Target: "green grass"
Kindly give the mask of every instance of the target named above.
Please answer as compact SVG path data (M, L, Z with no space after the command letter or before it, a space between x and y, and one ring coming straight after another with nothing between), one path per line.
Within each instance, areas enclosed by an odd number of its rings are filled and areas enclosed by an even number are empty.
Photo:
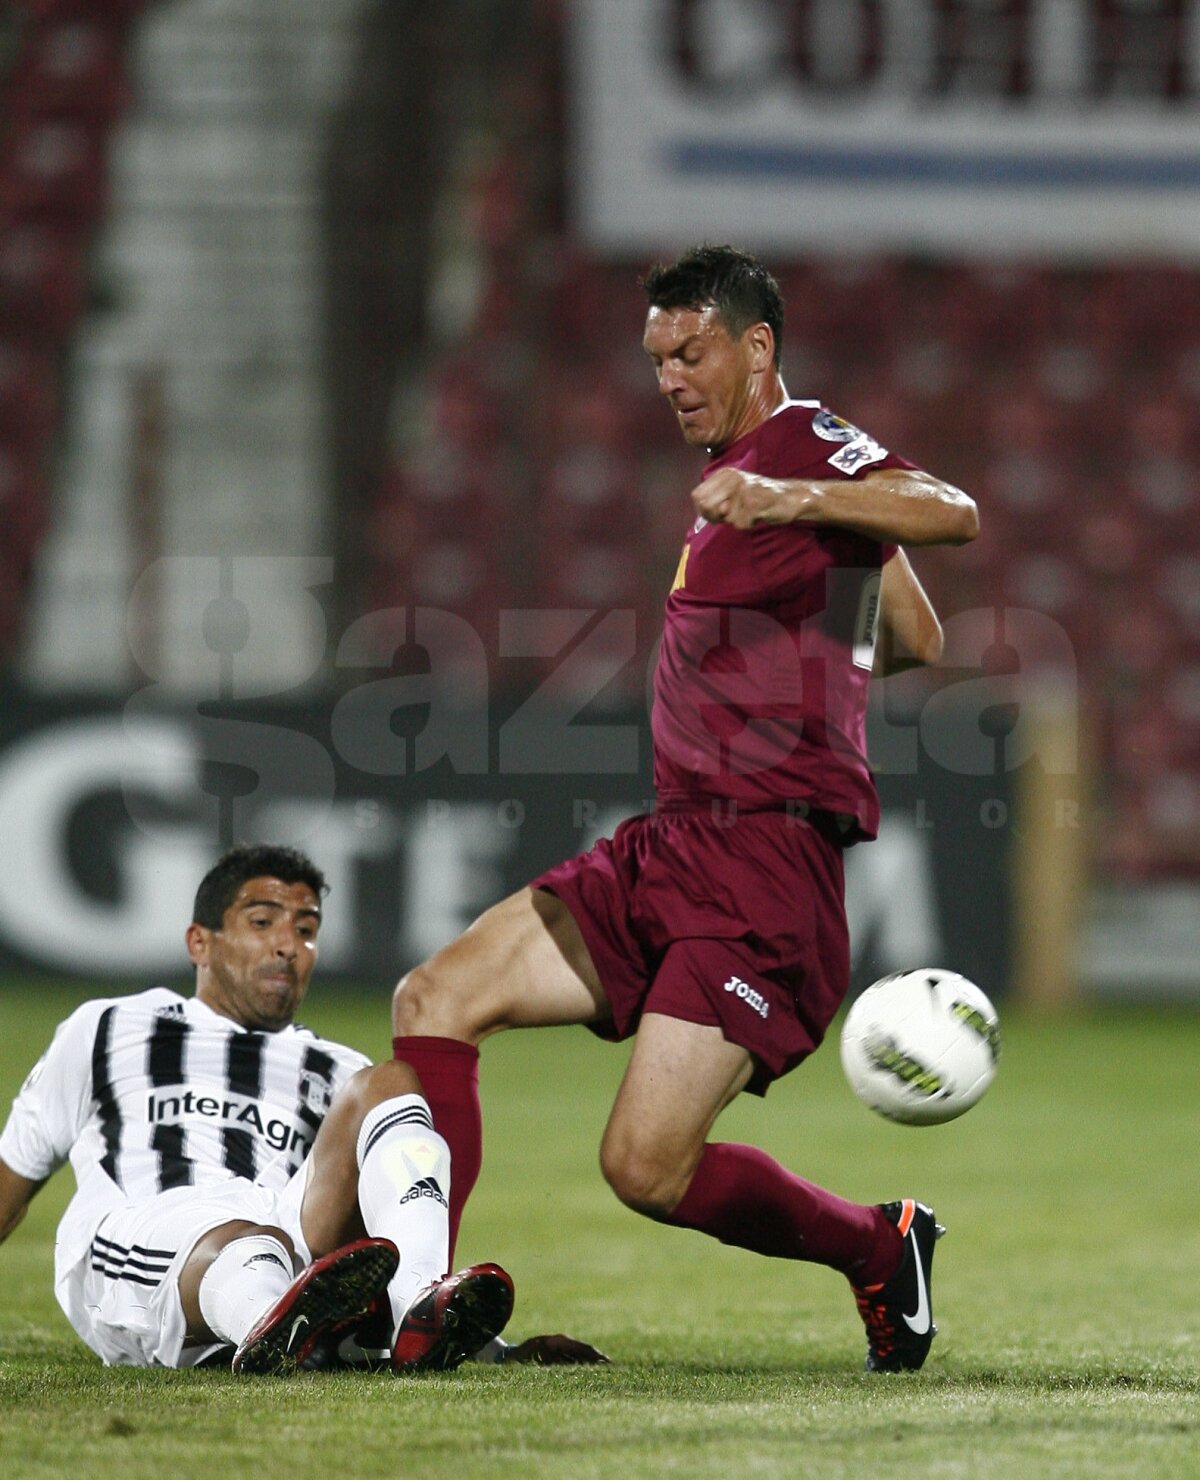
M219 1480L232 1476L563 1477L567 1480L919 1473L924 1477L1200 1477L1200 1219L1197 1215L1197 1104L1200 1016L1107 1013L1042 1023L1006 1016L1005 1056L997 1083L978 1109L952 1126L917 1131L890 1126L861 1109L845 1089L832 1044L762 1102L746 1100L723 1117L720 1136L755 1141L807 1176L870 1202L912 1191L933 1203L950 1229L935 1266L935 1305L941 1333L921 1375L868 1378L859 1371L864 1338L843 1280L825 1270L768 1261L638 1219L615 1203L600 1179L594 1152L625 1055L579 1031L511 1035L485 1047L486 1164L460 1240L460 1262L495 1257L513 1271L519 1293L514 1331L568 1330L604 1347L615 1365L599 1370L472 1369L400 1383L383 1378L310 1374L291 1382L237 1382L226 1374L104 1369L72 1335L51 1296L53 1225L70 1191L69 1171L53 1181L0 1256L0 1475ZM68 991L23 990L1 988L0 1096L4 1104L72 999ZM386 1003L316 991L307 1020L377 1056L386 1050Z

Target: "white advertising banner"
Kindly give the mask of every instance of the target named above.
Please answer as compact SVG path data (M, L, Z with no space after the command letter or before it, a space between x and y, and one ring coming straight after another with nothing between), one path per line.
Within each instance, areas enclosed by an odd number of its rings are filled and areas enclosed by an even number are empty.
M1200 0L571 0L572 196L576 230L600 253L642 255L698 239L731 240L767 251L894 250L958 256L1033 254L1066 258L1174 256L1200 260Z

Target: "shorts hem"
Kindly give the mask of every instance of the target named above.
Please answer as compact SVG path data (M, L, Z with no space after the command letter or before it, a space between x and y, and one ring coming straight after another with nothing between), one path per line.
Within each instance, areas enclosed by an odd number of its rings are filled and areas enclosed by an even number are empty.
M580 933L596 973L608 1007L609 1017L584 1025L599 1036L613 1042L622 1041L635 1031L634 1013L624 1013L619 1018L613 1002L609 982L609 977L630 975L630 965L617 953L594 927L591 916L578 894L569 884L543 882L538 878L529 886L557 897L568 910Z
M718 1014L699 1005L692 1011L686 1004L671 1004L663 1008L647 1000L643 992L633 1009L617 1015L605 980L607 971L629 974L629 968L592 925L591 917L574 889L535 880L529 887L540 889L558 898L569 910L587 947L609 1006L610 1017L583 1025L603 1042L623 1042L636 1033L646 1011L703 1026L719 1028L727 1042L745 1049L752 1059L753 1071L744 1091L762 1098L772 1083L786 1075L812 1052L811 1048L780 1059L778 1065L766 1063L755 1048L728 1034ZM722 936L694 936L687 939L708 940L729 940Z

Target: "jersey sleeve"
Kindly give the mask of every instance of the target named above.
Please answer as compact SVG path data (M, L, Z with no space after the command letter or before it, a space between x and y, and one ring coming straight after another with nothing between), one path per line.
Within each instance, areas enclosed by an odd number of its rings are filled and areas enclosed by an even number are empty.
M765 596L769 599L785 599L831 566L868 571L881 568L896 554L897 546L839 526L798 522L790 524L756 526L750 532L752 559ZM829 476L814 470L809 472L783 475L790 477L808 477ZM908 467L907 463L897 460L881 466Z
M810 420L807 412L782 425L758 471L777 478L859 482L865 475L878 471L915 469L915 464L886 448L867 433L822 408ZM801 523L758 527L751 532L754 564L768 598L785 599L830 564L844 568L876 569L887 563L896 553L897 546L842 527Z
M832 477L853 483L869 472L896 470L915 471L918 466L900 455L878 446L872 439L863 434L862 440L870 444L882 455L869 462L838 472L831 471L832 458L822 460L795 476L814 479ZM896 555L898 545L888 542L879 542L880 564L884 565ZM849 451L858 446L857 442L848 444ZM856 539L869 539L869 536L855 535Z
M33 1067L17 1095L0 1140L0 1158L18 1175L40 1182L63 1164L89 1120L92 1104L92 1050L104 1001L93 1001L84 1004L60 1024L48 1049Z

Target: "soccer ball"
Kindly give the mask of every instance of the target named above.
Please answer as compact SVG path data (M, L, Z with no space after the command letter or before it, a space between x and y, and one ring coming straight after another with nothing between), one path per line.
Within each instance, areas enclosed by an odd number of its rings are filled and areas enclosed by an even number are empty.
M847 1014L841 1037L841 1059L850 1087L869 1108L892 1120L911 1125L940 1124L958 1117L978 1102L994 1078L1001 1049L997 1014L987 996L965 977L943 968L898 972L880 979L860 995Z

